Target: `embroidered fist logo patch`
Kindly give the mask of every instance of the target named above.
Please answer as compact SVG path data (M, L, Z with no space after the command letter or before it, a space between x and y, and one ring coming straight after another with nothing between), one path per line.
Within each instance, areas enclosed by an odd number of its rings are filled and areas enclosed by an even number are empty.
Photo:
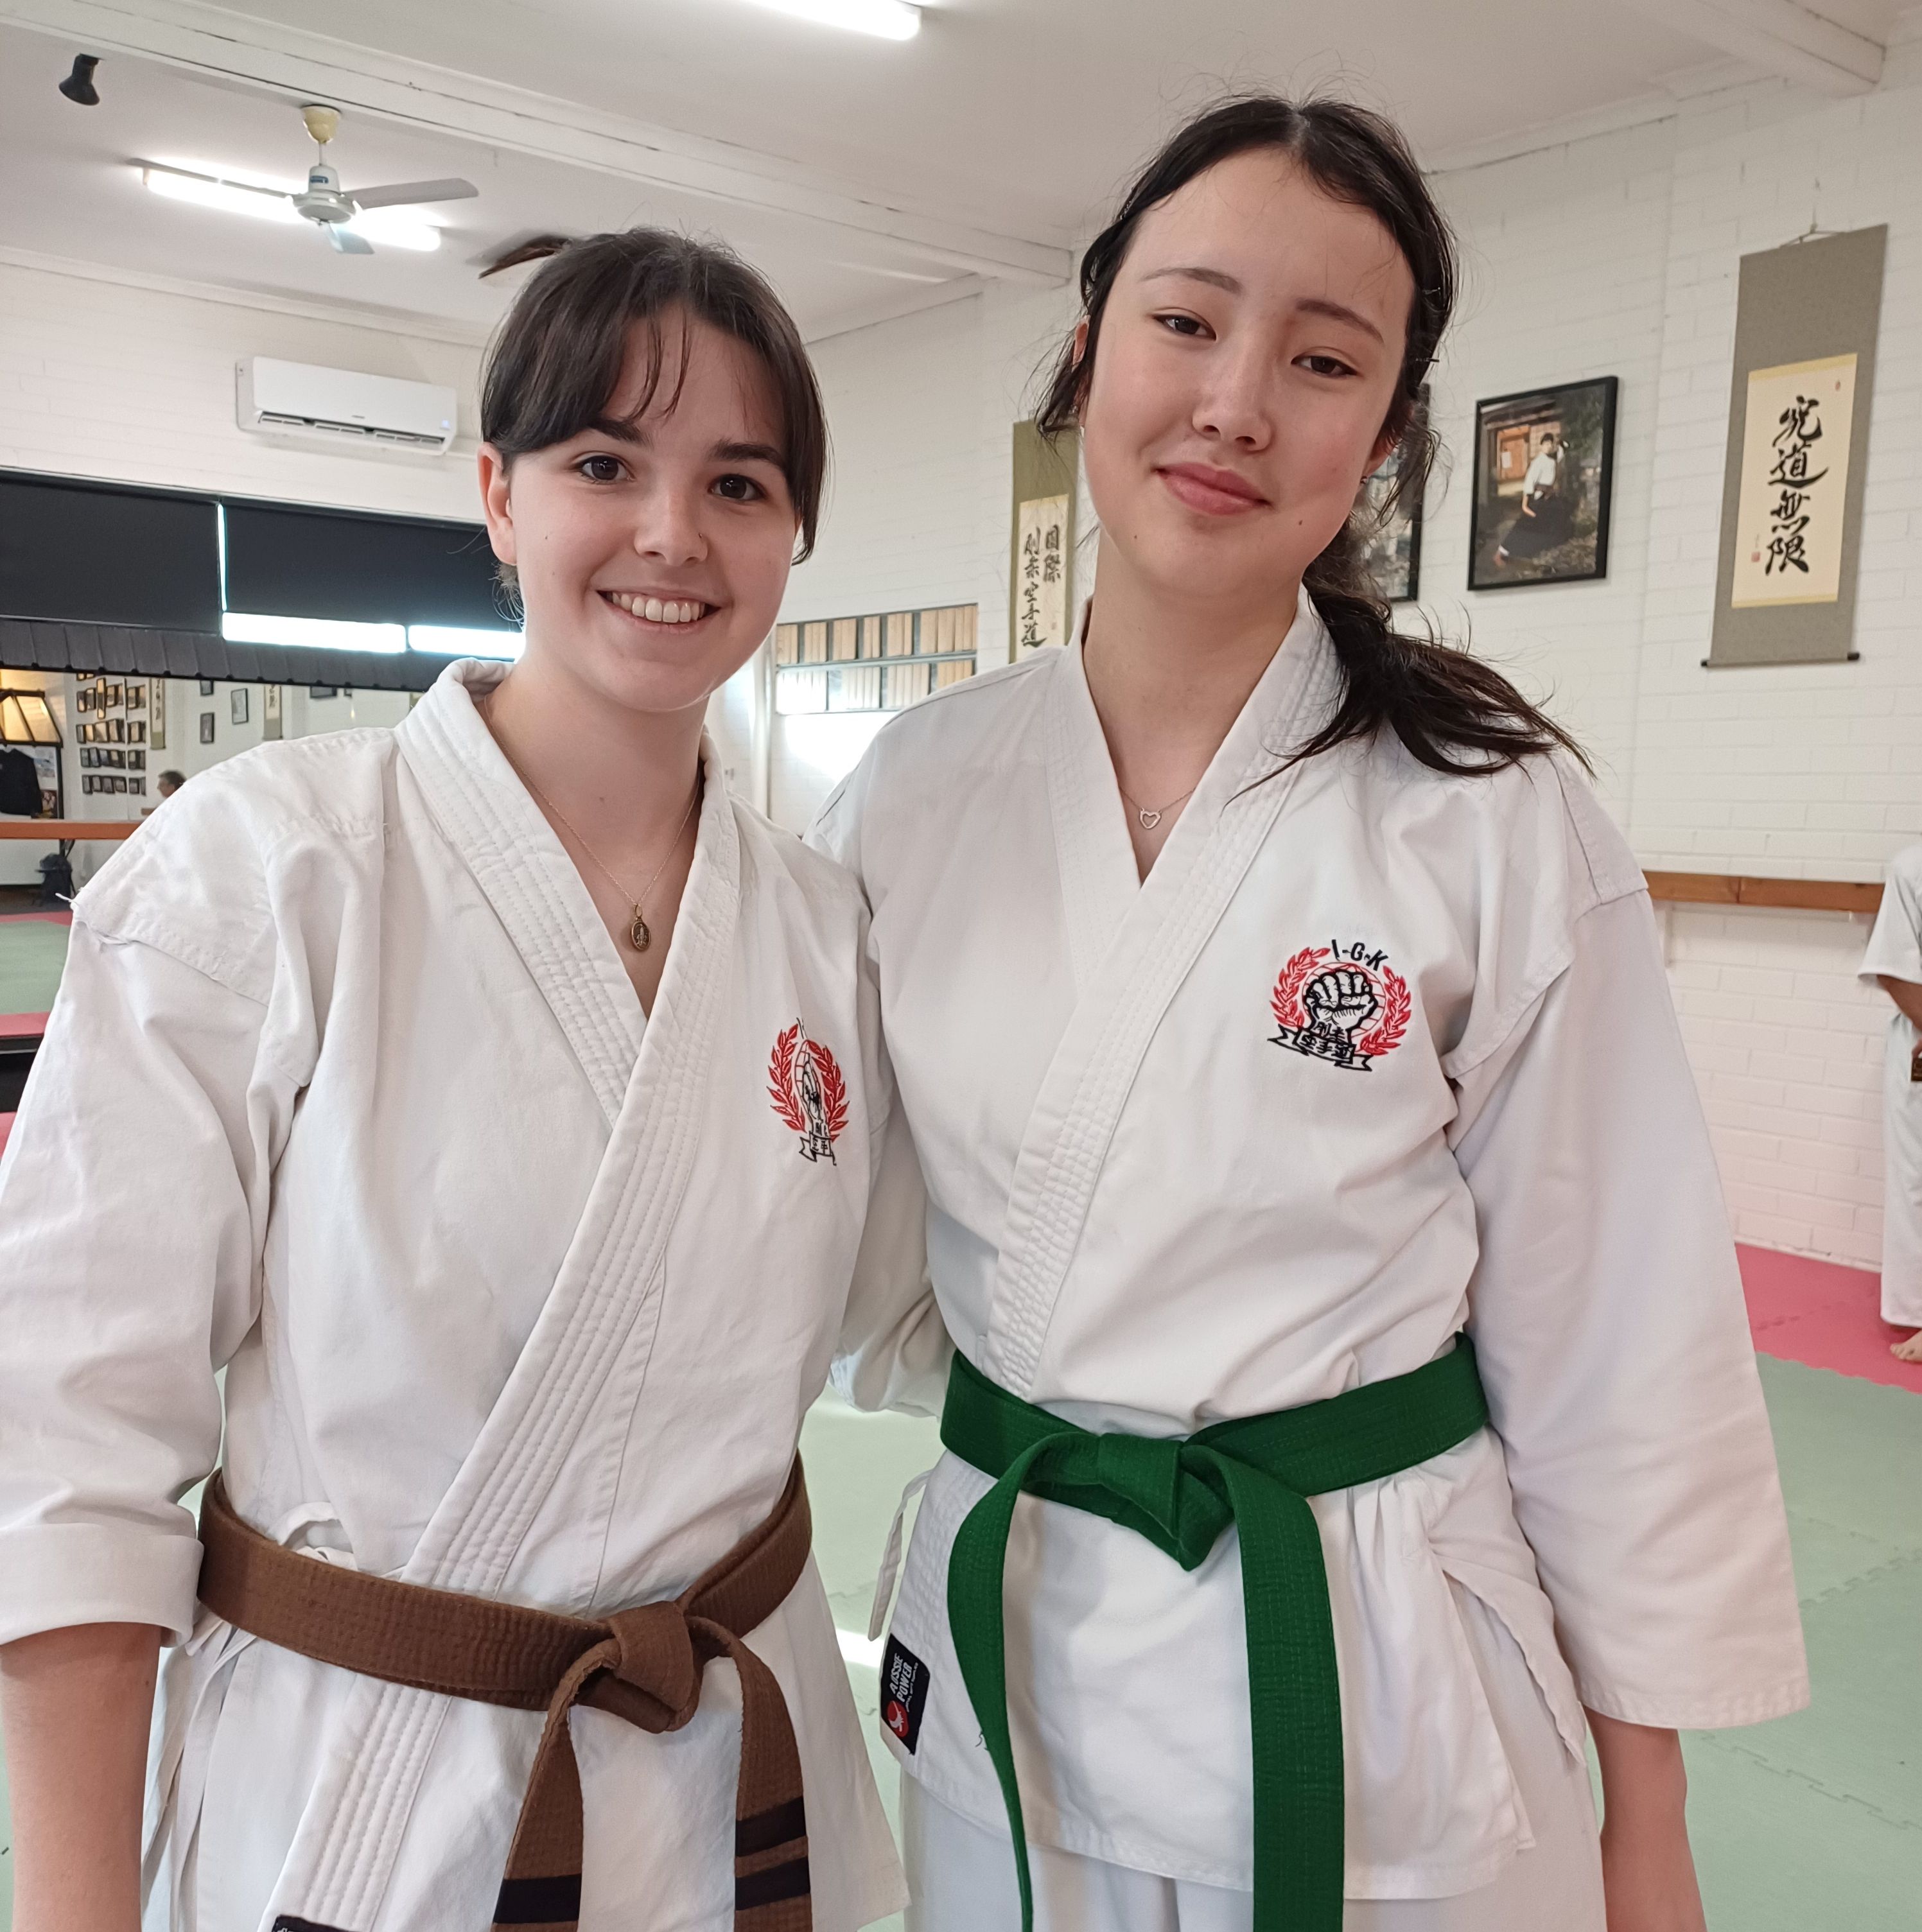
M1327 947L1305 947L1290 958L1280 973L1270 1002L1279 1030L1271 1042L1335 1066L1363 1072L1401 1042L1410 1016L1411 1000L1406 981L1387 964L1385 952L1362 941L1334 941Z
M800 1137L799 1153L809 1161L825 1160L835 1165L833 1144L847 1125L848 1101L845 1079L832 1053L823 1043L809 1039L800 1018L778 1035L769 1066L769 1094L776 1115Z

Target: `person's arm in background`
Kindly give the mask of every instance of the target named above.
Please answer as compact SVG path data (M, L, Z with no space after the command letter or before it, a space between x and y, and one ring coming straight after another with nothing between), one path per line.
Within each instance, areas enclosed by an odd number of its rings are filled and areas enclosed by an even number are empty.
M1887 974L1878 974L1878 982L1900 1010L1918 1030L1922 1030L1922 985L1896 978Z
M0 1646L0 1709L11 1778L17 1885L14 1903L13 1932L137 1932L140 1918L140 1865L143 1786L161 1632L152 1624L93 1624L51 1630Z

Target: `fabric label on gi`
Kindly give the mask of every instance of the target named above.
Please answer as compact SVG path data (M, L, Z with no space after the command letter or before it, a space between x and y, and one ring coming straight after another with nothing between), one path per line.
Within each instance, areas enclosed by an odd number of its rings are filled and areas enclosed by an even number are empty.
M930 1674L924 1664L890 1634L884 1651L881 1674L881 1715L882 1722L911 1754L915 1751L926 1699Z
M1388 964L1385 952L1363 940L1334 940L1326 946L1306 946L1294 954L1282 968L1271 998L1271 1010L1279 1030L1270 1042L1335 1066L1362 1072L1401 1043L1413 1006L1407 982Z

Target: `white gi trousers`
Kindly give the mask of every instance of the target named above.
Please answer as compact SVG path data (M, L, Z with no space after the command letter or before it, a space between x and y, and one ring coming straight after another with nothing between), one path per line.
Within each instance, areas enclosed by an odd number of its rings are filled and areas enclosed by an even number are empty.
M1457 1588L1454 1593L1499 1735L1523 1796L1534 1840L1492 1883L1456 1897L1347 1901L1344 1932L1605 1932L1598 1825L1587 1766L1574 1762L1515 1642L1477 1600ZM1253 1895L1106 1862L1030 1841L1037 1932L1250 1932ZM1018 1932L1020 1910L1012 1850L1005 1823L985 1828L927 1794L911 1775L902 1778L901 1816L910 1895L906 1932Z
M1885 1162L1883 1260L1881 1280L1881 1313L1884 1322L1899 1326L1922 1329L1922 1084L1911 1078L1911 1063L1917 1036L1915 1030L1898 1015L1890 1025L1885 1049L1884 1130Z

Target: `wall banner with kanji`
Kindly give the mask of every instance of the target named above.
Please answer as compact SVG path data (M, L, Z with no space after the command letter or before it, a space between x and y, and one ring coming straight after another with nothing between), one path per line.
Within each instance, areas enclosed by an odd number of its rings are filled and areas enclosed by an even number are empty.
M1871 399L1887 230L1880 226L1803 240L1742 260L1710 666L1845 660L1851 657Z

